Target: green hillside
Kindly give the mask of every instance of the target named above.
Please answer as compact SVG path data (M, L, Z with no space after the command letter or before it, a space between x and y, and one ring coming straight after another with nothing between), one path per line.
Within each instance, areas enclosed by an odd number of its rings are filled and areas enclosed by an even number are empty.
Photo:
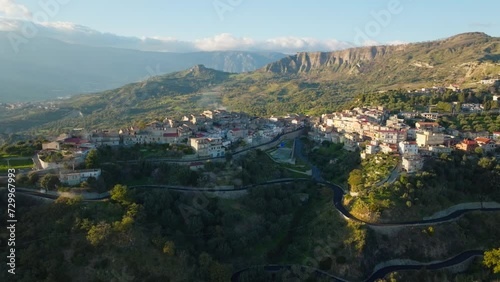
M103 127L111 128L127 125L135 121L187 114L223 105L231 110L266 116L295 112L309 114L319 114L344 108L357 95L392 89L410 89L457 84L462 88L484 87L477 83L482 79L500 77L500 38L491 37L483 33L466 33L438 41L392 46L362 47L327 53L299 53L270 64L256 71L242 74L233 74L217 71L198 65L188 70L151 78L142 82L129 84L119 88L95 94L81 95L57 103L58 111L49 113L35 110L26 115L2 113L3 120L8 122L9 127L22 131L29 131L50 129L56 131L77 126L90 128Z
M272 63L252 74L239 76L237 80L226 84L224 103L232 108L265 114L273 114L287 112L317 113L334 110L353 97L353 94L368 93L391 89L415 89L423 87L442 86L457 84L464 88L478 86L477 82L484 78L500 76L500 38L491 37L483 33L468 33L455 36L444 40L403 45L354 48L335 52L299 53Z

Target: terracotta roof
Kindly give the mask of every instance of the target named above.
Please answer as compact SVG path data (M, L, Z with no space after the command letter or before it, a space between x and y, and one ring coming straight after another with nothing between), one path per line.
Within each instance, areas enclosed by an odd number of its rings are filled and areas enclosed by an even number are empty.
M479 137L474 140L480 143L490 143L492 140L488 138L480 137Z
M464 140L463 139L462 143L468 145L476 145L477 143L476 141L472 140L466 140L468 139Z
M72 143L76 144L83 143L83 141L88 142L88 141L83 140L79 138L67 138L62 142L67 143Z
M177 133L166 133L162 135L165 137L179 137L179 134Z

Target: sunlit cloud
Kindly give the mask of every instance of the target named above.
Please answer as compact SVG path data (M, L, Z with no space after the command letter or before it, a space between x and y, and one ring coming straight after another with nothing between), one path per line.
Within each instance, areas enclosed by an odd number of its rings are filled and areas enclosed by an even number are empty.
M10 18L31 18L32 14L31 13L27 7L21 4L16 3L16 1L12 0L0 0L0 16L2 16Z
M217 51L259 51L287 53L323 51L334 51L353 47L355 46L351 43L334 39L318 39L306 37L281 37L259 40L247 37L240 37L227 33L218 34L212 37L201 38L191 41L180 40L172 37L132 37L122 36L110 33L105 33L80 25L68 22L43 22L35 24L38 30L38 36L50 38L69 43L101 47L110 47L132 49L145 51L176 52ZM0 18L0 31L20 31L23 25L30 24L34 24L25 20L4 18ZM363 42L363 46L380 45L381 43L375 41ZM405 44L401 41L394 41L387 44Z

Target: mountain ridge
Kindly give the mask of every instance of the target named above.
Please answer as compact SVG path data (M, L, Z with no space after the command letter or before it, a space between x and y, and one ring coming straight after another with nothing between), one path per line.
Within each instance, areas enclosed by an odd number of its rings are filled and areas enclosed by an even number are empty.
M413 43L397 45L386 45L352 48L330 52L300 52L271 63L258 70L260 72L265 72L287 74L305 74L316 71L343 71L349 74L359 74L367 71L367 66L374 62L383 60L385 57L395 55L409 55L413 58L405 58L408 60L414 59L411 53L417 53L418 49L435 49L428 51L435 53L440 51L447 50L452 54L471 46L491 43L493 46L494 53L498 54L499 50L500 38L492 37L484 33L477 32L460 34L441 40L417 43ZM490 58L483 54L483 57L475 57L469 54L461 58L478 61L481 60L490 60L496 63L500 60L496 57ZM422 58L428 61L423 63L432 66L432 63L440 63L432 58ZM418 60L413 60L413 63L419 64ZM454 56L446 56L451 60Z
M182 115L197 112L204 109L223 106L229 110L240 111L262 116L296 113L316 115L341 109L358 94L389 90L413 90L425 87L457 85L462 88L477 87L483 78L500 78L500 39L482 34L461 34L444 40L393 46L379 46L355 48L332 52L301 53L283 58L256 71L238 74L223 72L211 69L202 64L194 64L185 70L153 77L110 90L91 94L78 95L58 103L60 109L76 110L83 114L84 118L61 119L52 114L50 128L77 127L118 127L138 120L153 119L168 115Z
M100 47L71 44L54 39L39 37L32 38L27 44L21 45L17 54L12 46L6 32L0 32L0 84L5 85L0 91L0 102L15 102L45 100L85 93L92 93L117 88L128 83L141 81L149 77L183 70L197 64L203 64L209 67L230 72L247 72L255 70L286 55L279 53L265 52L224 51L184 53L176 53L141 51L129 49L121 49L109 47Z

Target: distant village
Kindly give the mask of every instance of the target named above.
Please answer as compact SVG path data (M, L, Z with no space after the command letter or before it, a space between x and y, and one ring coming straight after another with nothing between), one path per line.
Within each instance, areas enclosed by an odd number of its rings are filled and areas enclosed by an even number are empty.
M88 152L101 146L132 146L152 144L170 144L189 145L193 150L195 154L183 156L192 169L198 169L200 165L199 160L224 157L228 148L236 146L255 147L268 142L278 136L304 127L308 121L308 117L301 115L289 115L282 117L259 118L242 113L231 112L224 110L207 110L202 113L185 116L179 120L167 118L162 121L155 121L148 124L143 128L128 127L116 130L99 130L87 131L83 129L75 129L69 133L53 138L53 141L42 144L42 148L33 159L36 169L40 171L58 170L61 183L68 185L76 185L92 177L98 178L101 173L101 169L81 170L74 169L84 163Z
M309 134L310 138L319 142L326 141L344 144L344 149L352 151L363 149L360 153L362 158L381 152L385 154L398 154L402 160L402 168L409 173L415 173L422 169L426 157L435 157L444 154L449 154L454 150L459 150L469 153L475 152L477 148L481 148L483 153L493 153L500 145L500 132L463 132L442 127L436 121L430 122L425 120L436 120L440 114L435 113L403 112L390 116L388 111L382 107L371 108L363 107L330 114L324 114L312 124ZM404 123L406 118L416 120L414 128Z
M494 153L500 145L500 132L482 132L460 131L440 126L436 121L442 115L438 112L402 112L391 116L387 108L366 106L315 117L294 114L278 117L263 118L224 110L207 110L201 113L184 116L180 119L165 118L161 121L155 121L139 128L134 126L111 130L98 130L74 129L66 134L51 138L51 142L44 143L41 149L32 160L37 171L58 171L61 183L68 185L77 185L91 177L98 178L101 174L101 169L79 170L75 169L83 164L89 152L101 146L137 146L149 144L172 144L190 147L194 153L182 156L183 161L194 170L204 166L202 160L214 158L222 158L237 147L246 147L255 148L272 140L278 136L302 128L309 128L308 137L317 142L343 143L345 150L353 151L360 150L361 158L379 153L399 155L401 159L401 166L407 173L415 173L422 169L426 158L450 154L454 149L472 153L479 147L484 154ZM419 89L413 91L423 93L451 90L457 92L462 91L455 84L448 87L439 87ZM483 110L481 104L461 104L461 112L479 112ZM496 79L486 79L479 83L486 85L497 85L500 81ZM405 120L414 120L415 126L406 125ZM493 101L499 102L499 96L493 95Z

